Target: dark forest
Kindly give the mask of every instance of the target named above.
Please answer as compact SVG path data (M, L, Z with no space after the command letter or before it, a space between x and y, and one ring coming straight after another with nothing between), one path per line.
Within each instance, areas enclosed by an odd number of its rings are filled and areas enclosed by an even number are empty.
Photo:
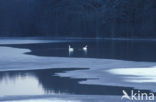
M156 38L156 0L0 0L0 36L14 36L12 37L21 36L42 36L63 37L78 37L109 38Z

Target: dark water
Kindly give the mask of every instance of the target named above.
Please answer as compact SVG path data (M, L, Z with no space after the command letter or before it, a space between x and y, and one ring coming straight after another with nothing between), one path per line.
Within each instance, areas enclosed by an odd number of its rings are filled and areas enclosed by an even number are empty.
M116 59L126 60L137 61L150 61L155 62L156 60L156 41L152 41L136 40L133 41L129 40L89 40L84 41L69 42L59 43L33 44L14 45L6 45L9 46L20 48L28 48L32 50L32 52L27 54L30 54L40 56L47 56L66 57L78 57L97 58ZM70 45L74 48L74 52L70 53L69 54L68 47ZM82 48L87 45L88 47L87 51L83 51Z
M95 85L91 85L79 84L80 81L84 81L89 79L74 79L67 77L62 77L56 76L56 73L63 73L67 71L80 70L88 70L90 69L71 68L67 68L65 69L50 69L40 70L22 71L12 71L0 72L0 96L7 95L37 95L54 94L52 95L59 94L68 94L87 95L122 95L122 90L126 90L128 92L133 89L133 90L137 91L138 90L128 87L121 87L113 86ZM144 92L149 92L151 91L143 90L141 91Z
M89 95L122 95L122 90L126 90L128 92L133 89L133 90L137 91L137 89L134 89L130 87L124 87L97 85L91 85L79 84L80 80L81 81L89 80L87 78L81 79L74 79L67 77L61 77L54 75L57 73L62 73L67 71L80 70L90 70L88 69L78 69L67 68L65 69L48 69L42 70L20 71L12 71L0 72L0 95L34 95L55 94L68 94ZM19 48L28 48L32 50L32 52L26 54L28 54L40 56L45 56L66 57L75 57L96 58L118 59L126 60L139 61L148 61L155 62L156 60L156 42L154 41L136 41L104 40L93 40L87 41L88 40L84 41L68 42L58 43L54 43L28 44L24 44L16 45L18 44L10 45L0 45L3 46L9 46ZM74 51L70 53L68 47L70 44L74 49ZM82 48L87 45L88 49L84 51ZM143 91L149 92L151 91L144 90L140 90ZM99 79L94 79L97 80Z

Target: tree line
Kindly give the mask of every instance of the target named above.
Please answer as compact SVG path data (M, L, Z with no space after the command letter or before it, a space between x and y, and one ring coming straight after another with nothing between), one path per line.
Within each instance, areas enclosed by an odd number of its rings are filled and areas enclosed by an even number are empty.
M0 0L0 36L38 36L71 37L109 37L113 38L118 37L135 38L147 38L156 37L156 8L156 0L10 0Z

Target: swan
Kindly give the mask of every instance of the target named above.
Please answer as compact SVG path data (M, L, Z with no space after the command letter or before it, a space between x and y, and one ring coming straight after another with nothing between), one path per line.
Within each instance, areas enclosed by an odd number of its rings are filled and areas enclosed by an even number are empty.
M87 46L83 47L83 50L86 51L88 50L88 46L86 45Z
M73 49L69 44L69 49L68 47L69 51L69 52L73 52L74 51L74 47Z

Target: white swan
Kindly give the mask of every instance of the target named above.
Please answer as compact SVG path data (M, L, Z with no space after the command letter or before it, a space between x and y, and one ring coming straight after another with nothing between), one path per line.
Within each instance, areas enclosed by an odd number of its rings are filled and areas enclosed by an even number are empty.
M86 51L88 50L88 46L86 45L87 46L83 47L83 50Z
M74 51L74 47L73 49L69 44L69 49L68 47L69 51L69 52L73 52Z

